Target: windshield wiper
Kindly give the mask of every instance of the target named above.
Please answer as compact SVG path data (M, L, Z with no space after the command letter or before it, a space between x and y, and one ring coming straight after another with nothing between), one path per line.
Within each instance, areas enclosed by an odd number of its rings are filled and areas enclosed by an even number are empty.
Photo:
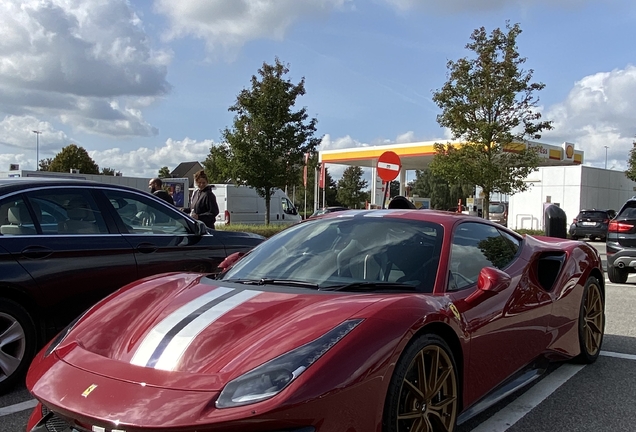
M319 289L322 291L365 291L373 288L377 288L395 290L405 290L410 291L414 290L415 286L411 284L390 282L377 282L362 281L358 282L354 282L343 284L327 286Z
M316 289L320 288L318 284L304 281L285 279L263 278L259 279L228 279L223 281L230 282L239 283L247 285L264 285L268 284L275 285L284 285L291 286L312 288Z

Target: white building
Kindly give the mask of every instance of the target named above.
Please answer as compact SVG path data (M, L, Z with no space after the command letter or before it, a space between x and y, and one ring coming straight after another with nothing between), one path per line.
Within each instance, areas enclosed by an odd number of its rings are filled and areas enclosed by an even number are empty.
M558 204L565 212L568 219L568 226L577 215L581 209L613 209L618 211L628 198L636 195L636 183L626 177L623 171L615 171L579 165L569 166L549 166L541 167L535 172L529 175L526 181L532 185L527 191L510 196L509 205L508 226L513 229L544 229L543 213L547 203Z

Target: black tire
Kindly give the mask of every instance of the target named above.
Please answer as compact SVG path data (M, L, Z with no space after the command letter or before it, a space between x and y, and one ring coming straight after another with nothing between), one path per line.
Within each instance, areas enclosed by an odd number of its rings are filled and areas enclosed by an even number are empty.
M25 309L17 303L13 301L5 299L0 299L0 394L4 393L8 390L20 379L22 379L36 351L37 340L35 326L31 317Z
M604 333L605 317L604 298L601 286L597 278L593 277L589 277L585 285L582 298L579 315L578 329L579 341L581 352L577 359L579 362L589 364L595 362L600 354Z
M572 235L571 238L573 240L578 240L579 238L578 236L574 235Z
M607 272L608 277L611 282L616 283L626 283L628 278L629 273L627 269L621 269L617 267L608 265Z
M383 432L403 432L415 430L452 432L455 428L458 414L460 397L456 364L452 353L447 343L436 334L421 335L412 341L402 354L396 366L388 388L383 416Z

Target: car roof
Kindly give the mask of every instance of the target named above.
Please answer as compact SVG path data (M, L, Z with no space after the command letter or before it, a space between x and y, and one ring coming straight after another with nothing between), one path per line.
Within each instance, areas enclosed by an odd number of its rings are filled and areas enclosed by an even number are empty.
M2 194L14 191L41 186L83 186L109 188L114 188L138 192L141 190L132 187L116 184L98 182L89 180L57 177L43 177L30 177L8 178L0 178L0 192Z

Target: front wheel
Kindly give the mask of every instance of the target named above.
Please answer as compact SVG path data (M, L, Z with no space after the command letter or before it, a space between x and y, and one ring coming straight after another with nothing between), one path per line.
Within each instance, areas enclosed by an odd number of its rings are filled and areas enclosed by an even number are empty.
M383 417L383 432L439 432L452 432L455 428L458 411L459 389L456 365L451 351L446 342L438 336L432 334L420 336L409 344L397 364L389 385Z
M595 362L600 353L604 332L605 317L604 310L604 300L599 282L595 277L589 277L585 285L580 310L578 327L579 341L581 352L579 359L582 363L591 363Z
M25 309L18 304L10 300L0 299L0 394L5 392L25 373L31 359L34 356L36 348L36 336L35 327L31 318Z

